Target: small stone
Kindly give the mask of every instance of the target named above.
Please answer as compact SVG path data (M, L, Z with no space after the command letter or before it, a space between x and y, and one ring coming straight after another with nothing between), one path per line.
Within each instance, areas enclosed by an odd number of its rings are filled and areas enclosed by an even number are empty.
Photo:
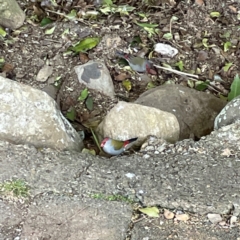
M208 214L207 216L210 221L214 224L216 224L222 221L222 216L221 218L220 214Z
M236 216L232 216L230 219L230 227L236 226L235 225L237 222L237 217Z
M164 217L169 220L169 219L173 219L175 215L174 213L166 209L164 209Z
M177 49L172 47L171 45L162 43L157 43L154 47L154 51L161 54L165 56L172 57L174 57L177 53L178 55L178 51Z
M152 146L147 146L145 149L145 151L153 151L154 149L154 147Z
M53 67L48 65L44 65L38 73L36 79L37 81L41 82L45 82L48 78L48 77L52 75L53 71Z
M74 68L76 73L78 77L79 82L85 85L89 88L101 92L106 95L112 98L114 98L115 93L113 83L109 72L108 69L104 63L99 61L93 61L91 60L85 64L77 66Z

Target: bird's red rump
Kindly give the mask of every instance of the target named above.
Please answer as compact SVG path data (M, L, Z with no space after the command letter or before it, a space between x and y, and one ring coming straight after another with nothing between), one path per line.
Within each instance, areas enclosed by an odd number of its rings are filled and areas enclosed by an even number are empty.
M133 138L125 141L124 143L124 147L130 143L131 143L137 140L139 138L135 137L137 138Z
M130 143L130 141L125 141L124 143L124 147Z

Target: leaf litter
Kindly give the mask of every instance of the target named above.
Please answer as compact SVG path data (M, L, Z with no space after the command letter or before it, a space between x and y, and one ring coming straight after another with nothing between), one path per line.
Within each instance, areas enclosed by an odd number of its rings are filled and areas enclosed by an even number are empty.
M202 1L189 2L183 1L117 1L105 0L102 5L97 1L86 1L82 0L64 1L57 0L55 1L23 1L19 4L26 13L26 25L14 32L2 30L0 37L0 43L5 61L14 67L9 76L17 81L25 83L41 89L46 83L38 83L31 77L37 74L47 59L53 63L54 69L53 78L61 77L61 84L57 88L62 110L65 115L74 108L76 112L76 121L81 123L82 117L99 122L119 99L134 100L143 92L167 81L175 84L188 85L200 91L205 91L220 97L232 98L238 94L238 78L240 62L240 47L239 43L240 33L238 23L239 19L237 3L233 3L226 5L225 1L213 1L207 4ZM90 98L87 103L83 101L76 101L85 87L76 85L75 76L72 71L75 66L88 61L102 59L106 64L114 81L114 85L117 98L113 100L89 89ZM158 66L159 76L147 76L151 78L143 85L139 80L142 76L119 65L114 54L116 49L142 57L150 57L154 64ZM160 52L154 51L154 46L159 43L168 45L177 51L176 55L165 55ZM194 79L194 76L198 76L198 85ZM164 69L164 65L169 65L169 70ZM121 83L129 79L125 86ZM186 76L183 82L181 73ZM24 43L18 40L24 37ZM7 74L1 69L0 74ZM79 124L79 128L87 129ZM79 53L76 57L72 52ZM24 47L24 52L18 51ZM7 51L10 46L11 52Z

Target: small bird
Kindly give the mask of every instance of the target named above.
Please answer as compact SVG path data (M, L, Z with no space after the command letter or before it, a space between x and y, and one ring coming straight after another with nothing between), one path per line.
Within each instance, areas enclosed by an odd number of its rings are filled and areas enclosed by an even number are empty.
M153 65L153 63L148 60L144 58L131 56L126 54L122 52L116 51L116 55L124 59L128 62L130 67L135 71L141 73L147 72L153 75L155 75L157 74L156 70Z
M103 148L104 152L105 152L111 155L118 155L122 153L126 150L126 146L131 143L137 140L137 138L134 138L124 141L115 140L108 137L106 137L101 143L101 147Z

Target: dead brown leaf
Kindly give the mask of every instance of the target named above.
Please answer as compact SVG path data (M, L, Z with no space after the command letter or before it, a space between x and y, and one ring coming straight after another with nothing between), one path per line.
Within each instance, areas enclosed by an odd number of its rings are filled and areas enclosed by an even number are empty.
M195 0L195 4L199 5L200 6L204 5L204 1L202 0Z
M169 219L173 219L174 217L174 213L166 209L164 209L164 217L169 220Z
M14 68L14 66L8 63L5 63L2 69L2 72L8 73L12 71Z
M123 72L121 73L113 78L115 79L113 80L119 81L123 81L128 78L129 78L129 75Z
M87 54L80 52L79 55L80 60L82 64L84 64L88 62L89 60L89 58Z
M227 7L229 7L229 8L233 13L237 13L237 9L233 6L231 5Z

